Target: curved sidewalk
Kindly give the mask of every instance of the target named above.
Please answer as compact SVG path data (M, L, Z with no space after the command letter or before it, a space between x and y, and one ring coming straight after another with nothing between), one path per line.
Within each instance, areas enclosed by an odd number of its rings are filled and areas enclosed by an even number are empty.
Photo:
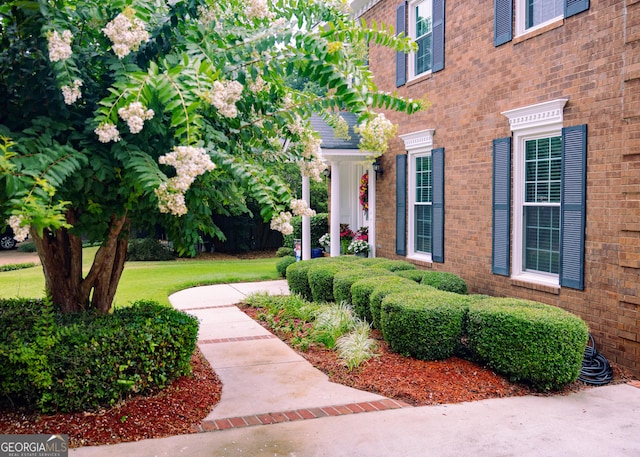
M294 351L234 306L251 292L262 291L277 294L289 293L285 281L260 282L199 287L179 292L169 297L173 305L196 316L201 320L198 345L224 384L221 401L198 428L199 433L114 445L70 449L69 456L130 457L192 456L197 457L284 456L297 457L332 456L401 457L518 456L640 456L640 388L625 384L590 389L566 396L533 396L486 400L470 403L423 407L412 407L372 394L332 383Z

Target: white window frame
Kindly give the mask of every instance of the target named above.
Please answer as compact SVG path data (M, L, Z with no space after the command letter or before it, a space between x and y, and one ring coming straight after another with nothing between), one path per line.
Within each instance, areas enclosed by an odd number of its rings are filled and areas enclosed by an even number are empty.
M408 17L407 36L415 40L416 38L416 23L415 10L417 5L427 1L431 2L434 0L413 0L408 3ZM415 52L413 51L407 55L408 63L408 81L433 73L431 69L419 74L415 74ZM433 22L432 25L432 46L431 53L433 53ZM433 21L433 4L432 7L432 16L431 20Z
M430 129L399 136L404 142L408 155L407 159L408 163L407 169L408 177L407 181L408 195L407 207L408 211L407 228L407 259L432 263L432 253L417 252L415 248L415 211L416 197L415 158L421 156L430 156L433 148L433 139L434 129Z
M516 36L524 35L544 27L548 25L563 19L564 17L564 11L563 13L544 22L529 28L526 28L527 0L516 0Z
M529 271L525 271L523 267L524 245L524 224L523 209L525 197L525 143L529 140L558 136L562 135L563 119L563 110L568 99L559 99L551 101L502 112L509 120L513 137L513 194L512 269L511 279L551 286L559 286L559 275L550 273Z

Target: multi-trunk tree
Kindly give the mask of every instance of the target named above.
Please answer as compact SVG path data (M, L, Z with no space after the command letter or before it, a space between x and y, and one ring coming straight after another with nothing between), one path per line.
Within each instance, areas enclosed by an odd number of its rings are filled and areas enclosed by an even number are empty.
M377 26L367 27L353 20L344 1L273 0L14 0L0 4L0 218L13 227L17 237L31 236L38 250L50 297L65 313L90 309L109 312L124 265L130 228L163 226L182 254L190 254L200 234L222 235L211 222L211 215L243 207L246 196L254 197L262 207L261 216L286 233L290 192L284 182L266 171L270 162L299 162L303 172L316 176L322 169L317 156L320 141L305 121L311 113L323 113L338 128L342 120L333 114L344 109L359 115L361 135L372 155L380 153L391 125L374 110L389 109L411 113L422 108L420 103L377 91L363 58L370 43L406 52L414 46L408 39L395 37L392 30ZM82 239L101 243L90 271L82 273ZM293 89L285 81L303 77L330 95L322 96L314 89ZM297 201L292 207L299 212L307 210Z

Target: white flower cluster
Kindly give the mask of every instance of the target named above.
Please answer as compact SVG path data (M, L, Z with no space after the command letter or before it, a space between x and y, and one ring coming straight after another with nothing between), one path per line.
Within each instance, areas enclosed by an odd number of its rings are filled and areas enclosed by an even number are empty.
M119 14L102 29L103 33L112 41L113 45L112 47L115 54L121 59L127 55L132 51L136 51L139 48L140 44L149 40L149 33L146 31L144 22L135 17L132 10L128 10Z
M265 82L259 74L250 84L249 82L249 89L255 94L269 89L269 83Z
M196 178L196 177L214 169L215 165L212 161L204 148L198 148L190 146L176 146L172 152L158 158L160 163L172 166L176 169L177 176L170 180L172 187L185 193Z
M306 158L311 158L315 157L319 154L322 142L321 138L317 138L309 134L304 137L301 142L303 149L303 156Z
M14 239L19 242L24 241L28 237L30 228L29 225L23 225L23 216L13 215L5 222L10 226L14 233Z
M241 97L243 89L242 84L237 81L224 81L226 82L215 81L211 90L203 95L203 98L209 103L216 107L220 114L226 117L233 118L237 117L237 108L235 104Z
M182 216L188 212L185 201L184 193L169 188L168 183L162 183L154 192L159 200L158 207L161 213L169 213L178 216Z
M374 156L381 156L388 148L388 141L397 133L397 125L395 125L385 117L383 113L379 113L373 120L364 122L358 126L354 128L354 132L361 134L360 148L367 151L372 152Z
M308 207L307 201L300 199L296 200L291 200L290 206L292 210L294 215L301 216L307 216L311 217L316 215L316 211Z
M326 169L326 165L322 160L315 159L311 161L306 161L302 160L298 162L299 167L303 176L307 176L313 179L317 182L322 182L322 172Z
M81 80L76 79L70 86L62 86L62 91L65 103L68 105L71 105L81 98L82 94L80 88L83 84Z
M349 134L349 126L346 120L341 115L337 114L332 117L336 124L334 128L334 135L336 138L343 139L347 141L351 139L351 137Z
M49 57L51 62L55 62L68 59L72 54L71 46L70 46L73 36L69 30L64 30L61 36L57 31L53 31L48 37L48 41Z
M153 118L154 114L154 111L150 109L146 109L140 102L132 102L131 104L118 110L118 115L125 121L126 121L132 134L138 133L142 130L145 120L149 120Z
M251 19L264 19L266 18L271 19L275 17L274 13L269 11L269 7L266 0L249 0L249 5L246 11L247 17Z
M289 235L293 233L293 227L290 222L292 217L291 213L287 212L280 212L279 216L276 216L271 220L270 225L271 229L279 231L284 235Z
M107 143L111 141L117 142L121 140L119 133L115 125L107 122L104 122L97 127L94 131L99 137L99 141L103 143Z
M215 165L211 160L204 148L198 148L190 146L176 146L172 152L160 157L159 158L159 163L173 166L176 170L177 175L170 179L168 183L163 183L154 191L159 201L159 208L161 212L180 216L187 213L184 195L194 181L196 177L214 169Z
M301 118L297 115L295 115L294 120L294 121L288 124L287 128L292 134L301 136L305 133L306 129L305 128L302 124L302 122Z
M328 6L335 8L335 9L344 13L351 13L353 12L350 5L350 2L346 0L322 0L323 3Z

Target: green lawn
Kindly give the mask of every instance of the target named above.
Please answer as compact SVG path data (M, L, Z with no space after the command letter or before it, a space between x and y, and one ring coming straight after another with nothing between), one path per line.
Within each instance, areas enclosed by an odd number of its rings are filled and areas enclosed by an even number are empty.
M127 262L115 299L116 306L122 306L139 299L152 299L164 304L169 304L168 296L176 291L200 285L280 279L275 268L276 258L261 259L212 261L183 260L160 262ZM5 272L0 272L0 298L23 297L35 298L44 296L44 279L41 266L31 268ZM84 266L87 271L97 248L84 248Z

